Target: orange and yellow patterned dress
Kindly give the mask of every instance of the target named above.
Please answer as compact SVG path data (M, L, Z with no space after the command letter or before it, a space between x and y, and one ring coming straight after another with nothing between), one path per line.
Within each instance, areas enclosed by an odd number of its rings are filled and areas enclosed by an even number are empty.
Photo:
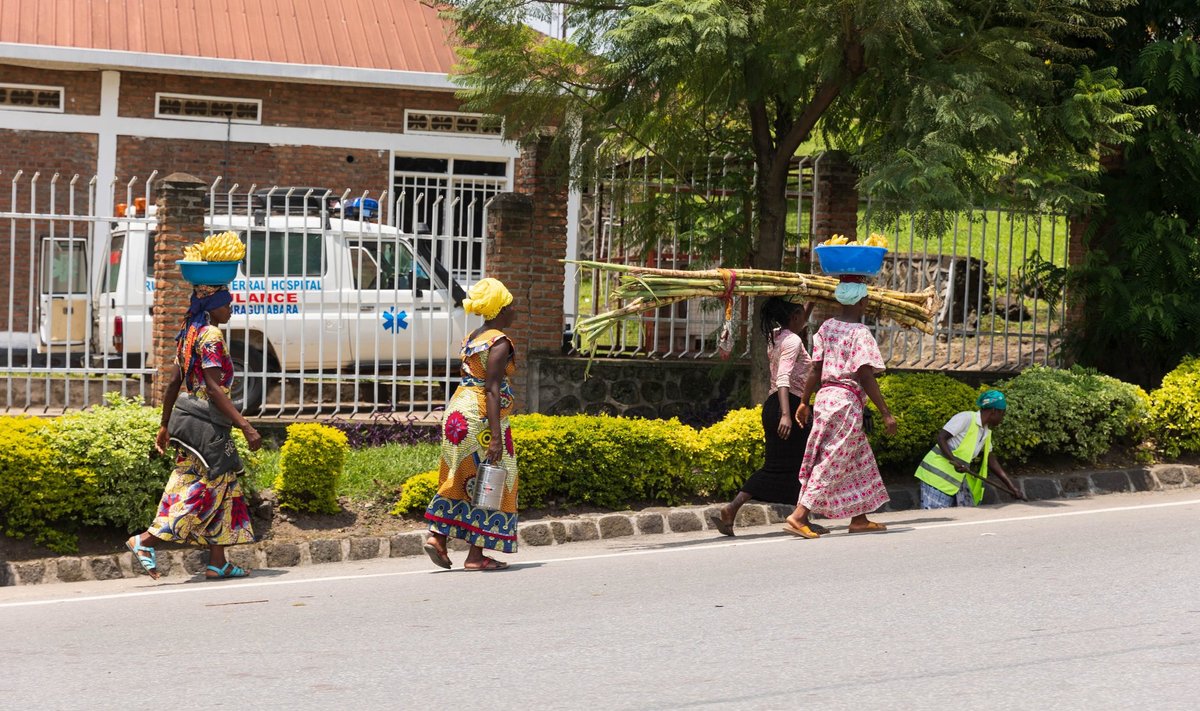
M504 439L501 464L508 473L501 509L497 511L478 509L472 505L477 470L484 457L492 435L488 420L485 386L488 358L493 344L509 338L502 332L492 328L464 341L461 353L462 381L448 405L443 424L439 487L425 514L431 531L464 540L471 545L508 553L517 551L517 465L509 419L514 403L510 379L515 372L515 352L507 364L500 397L500 430Z
M200 460L193 455L180 452L177 458L177 466L165 487L155 519L149 529L151 534L163 540L196 545L217 545L226 546L255 542L251 521L240 479L235 471L211 479ZM177 350L176 365L186 364L184 385L190 395L205 399L209 398L203 372L205 368L221 368L221 386L227 395L233 382L234 370L221 330L214 326L205 326L193 338L180 341ZM194 357L184 358L189 347L194 349Z

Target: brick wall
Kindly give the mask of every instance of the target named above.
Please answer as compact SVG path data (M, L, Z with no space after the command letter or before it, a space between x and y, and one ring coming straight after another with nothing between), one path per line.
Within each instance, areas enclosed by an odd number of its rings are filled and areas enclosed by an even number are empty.
M76 173L83 177L75 185L75 214L86 214L88 210L88 183L95 171L96 138L92 135L5 131L0 130L0 211L70 214L70 180ZM12 331L29 331L33 312L30 290L36 284L35 267L38 240L50 234L51 225L48 221L5 220L0 236L0 330L9 330L9 314L13 317ZM59 221L53 224L56 236L67 236L69 222ZM86 235L86 225L77 222L74 233ZM17 182L14 203L13 180L18 170L25 171ZM32 179L40 171L36 187ZM60 174L58 182L52 181L56 172ZM10 267L16 271L10 279Z
M0 82L11 83L59 86L64 87L64 113L95 115L99 115L101 76L100 71L64 71L26 67L6 64L0 64Z
M230 143L228 149L228 167L224 166L227 145L223 142L120 137L117 143L117 175L146 177L154 170L183 171L209 183L224 174L222 183L226 190L236 182L241 190L248 190L251 184L266 187L281 185L325 187L340 192L348 188L357 194L367 190L376 195L390 186L389 154L385 151L370 151L241 143Z
M315 86L297 83L138 73L122 73L119 114L124 117L154 118L155 112L155 93L164 92L262 100L262 124L267 125L334 129L403 132L404 109L459 110L460 103L451 92L418 91L350 86ZM314 92L319 92L319 100L314 100Z

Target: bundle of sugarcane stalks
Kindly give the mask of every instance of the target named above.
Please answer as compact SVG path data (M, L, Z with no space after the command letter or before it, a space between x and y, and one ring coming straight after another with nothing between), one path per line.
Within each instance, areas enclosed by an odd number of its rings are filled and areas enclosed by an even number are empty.
M586 349L599 335L625 317L690 299L706 297L728 299L731 295L780 296L837 303L833 295L839 280L835 277L788 272L748 269L716 269L700 271L669 270L589 261L563 260L581 268L620 273L618 284L609 297L624 303L617 308L582 319L574 326ZM914 328L932 334L932 321L937 306L933 287L912 293L868 286L867 315L888 317L904 328Z

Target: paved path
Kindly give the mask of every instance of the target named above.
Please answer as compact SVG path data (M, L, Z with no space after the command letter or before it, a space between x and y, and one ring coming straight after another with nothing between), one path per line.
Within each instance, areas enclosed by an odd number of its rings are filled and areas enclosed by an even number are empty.
M392 559L266 572L246 582L150 584L145 579L0 589L0 709L147 709L171 706L277 709L1106 709L1195 709L1200 705L1200 498L1194 490L943 512L901 512L880 517L893 526L886 535L848 536L842 530L815 542L784 537L775 526L747 530L731 540L704 533L525 550L506 573L437 572L426 560Z

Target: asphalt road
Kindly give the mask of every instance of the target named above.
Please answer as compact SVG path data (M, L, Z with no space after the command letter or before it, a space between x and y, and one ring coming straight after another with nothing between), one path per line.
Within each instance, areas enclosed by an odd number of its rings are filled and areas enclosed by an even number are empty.
M905 512L880 517L893 527L883 535L845 535L843 526L819 541L792 539L773 527L746 529L734 540L695 533L523 550L502 573L437 572L426 560L394 559L265 572L245 581L154 584L138 580L0 589L0 709L142 709L180 707L280 709L1200 709L1200 492L1184 491L944 512Z

